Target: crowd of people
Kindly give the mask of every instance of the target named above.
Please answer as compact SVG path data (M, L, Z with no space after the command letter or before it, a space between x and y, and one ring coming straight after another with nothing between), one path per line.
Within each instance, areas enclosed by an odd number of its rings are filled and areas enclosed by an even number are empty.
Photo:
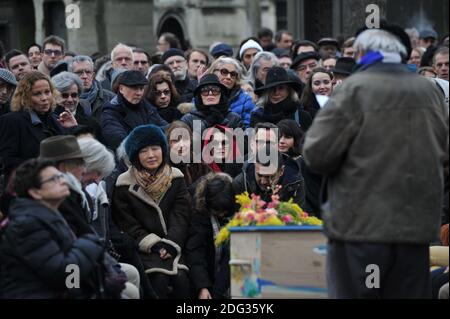
M178 38L169 32L161 35L154 55L134 45L118 43L108 55L84 55L69 51L64 40L51 34L40 44L31 44L25 52L13 48L0 57L0 215L0 298L38 298L215 299L230 298L229 245L217 247L214 243L221 227L238 211L234 197L246 191L269 202L276 191L282 200L292 200L312 216L323 218L328 241L328 290L332 298L379 297L448 297L448 246L446 252L447 260L430 277L429 246L440 252L448 243L448 121L449 35L440 39L434 30L406 30L386 24L379 30L361 30L343 42L329 37L316 42L298 39L285 29L275 33L265 27L256 36L244 40L236 51L228 43L214 42L208 52L198 49L182 50ZM382 264L382 291L364 287L366 264ZM67 266L79 267L80 284L67 285ZM233 131L253 129L240 145ZM257 154L275 151L276 166Z

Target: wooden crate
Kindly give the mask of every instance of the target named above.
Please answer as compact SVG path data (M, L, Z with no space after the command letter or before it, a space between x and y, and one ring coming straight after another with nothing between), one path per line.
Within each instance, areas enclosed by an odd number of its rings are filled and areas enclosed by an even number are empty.
M326 239L322 232L322 227L312 226L288 226L284 227L239 227L231 229L231 258L230 262L231 278L231 292L232 298L280 298L287 299L296 298L300 299L321 298L327 298L325 270L326 256Z

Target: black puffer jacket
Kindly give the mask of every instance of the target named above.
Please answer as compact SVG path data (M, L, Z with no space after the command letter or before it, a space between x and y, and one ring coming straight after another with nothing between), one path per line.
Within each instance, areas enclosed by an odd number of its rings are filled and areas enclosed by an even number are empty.
M5 298L62 298L73 294L73 288L69 291L66 286L67 273L66 267L71 264L79 266L80 272L80 277L85 279L93 277L96 271L97 262L103 255L103 249L96 235L85 235L77 239L70 229L63 217L58 213L31 199L18 198L12 204L9 216L10 222L5 231L0 244L2 286ZM82 279L80 287L86 294L84 283Z

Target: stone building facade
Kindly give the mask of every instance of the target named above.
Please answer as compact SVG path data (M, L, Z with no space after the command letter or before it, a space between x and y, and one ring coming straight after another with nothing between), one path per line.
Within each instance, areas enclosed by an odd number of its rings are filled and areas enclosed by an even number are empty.
M314 41L323 36L349 36L364 23L366 16L365 8L369 4L378 4L383 16L406 27L432 25L441 35L448 34L448 0L210 0L0 0L0 38L7 50L13 48L25 50L28 45L34 42L40 43L48 34L56 34L66 39L69 50L86 54L97 52L107 53L118 41L141 47L152 53L155 49L158 35L167 31L177 34L187 46L207 49L209 45L217 41L226 42L237 48L242 39L254 35L261 26L269 27L273 30L284 28L291 30L297 38L306 38ZM66 28L66 16L72 13L64 10L71 4L76 4L80 11L80 28Z

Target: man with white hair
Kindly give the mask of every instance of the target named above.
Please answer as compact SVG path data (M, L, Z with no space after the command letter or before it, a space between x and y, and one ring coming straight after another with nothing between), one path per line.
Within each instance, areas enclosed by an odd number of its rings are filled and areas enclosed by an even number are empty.
M429 244L437 240L440 226L440 216L443 202L444 176L443 164L448 143L448 119L444 102L437 86L427 79L409 71L406 65L411 49L408 37L400 27L384 25L381 29L372 29L361 32L354 43L359 70L334 91L329 101L316 117L306 136L303 153L306 162L310 169L327 177L327 201L322 205L325 233L329 240L327 258L328 291L330 298L431 298L429 263Z
M255 89L256 89L265 85L266 81L267 74L270 69L275 66L279 66L279 62L277 58L274 53L268 52L261 52L256 55L250 68L250 78L253 84L255 82Z
M128 70L133 70L134 60L133 49L130 47L121 43L119 43L112 49L111 54L111 58L112 68L107 72L105 80L101 81L101 86L105 89L111 91L113 83L112 82L112 75L115 70L123 69Z

